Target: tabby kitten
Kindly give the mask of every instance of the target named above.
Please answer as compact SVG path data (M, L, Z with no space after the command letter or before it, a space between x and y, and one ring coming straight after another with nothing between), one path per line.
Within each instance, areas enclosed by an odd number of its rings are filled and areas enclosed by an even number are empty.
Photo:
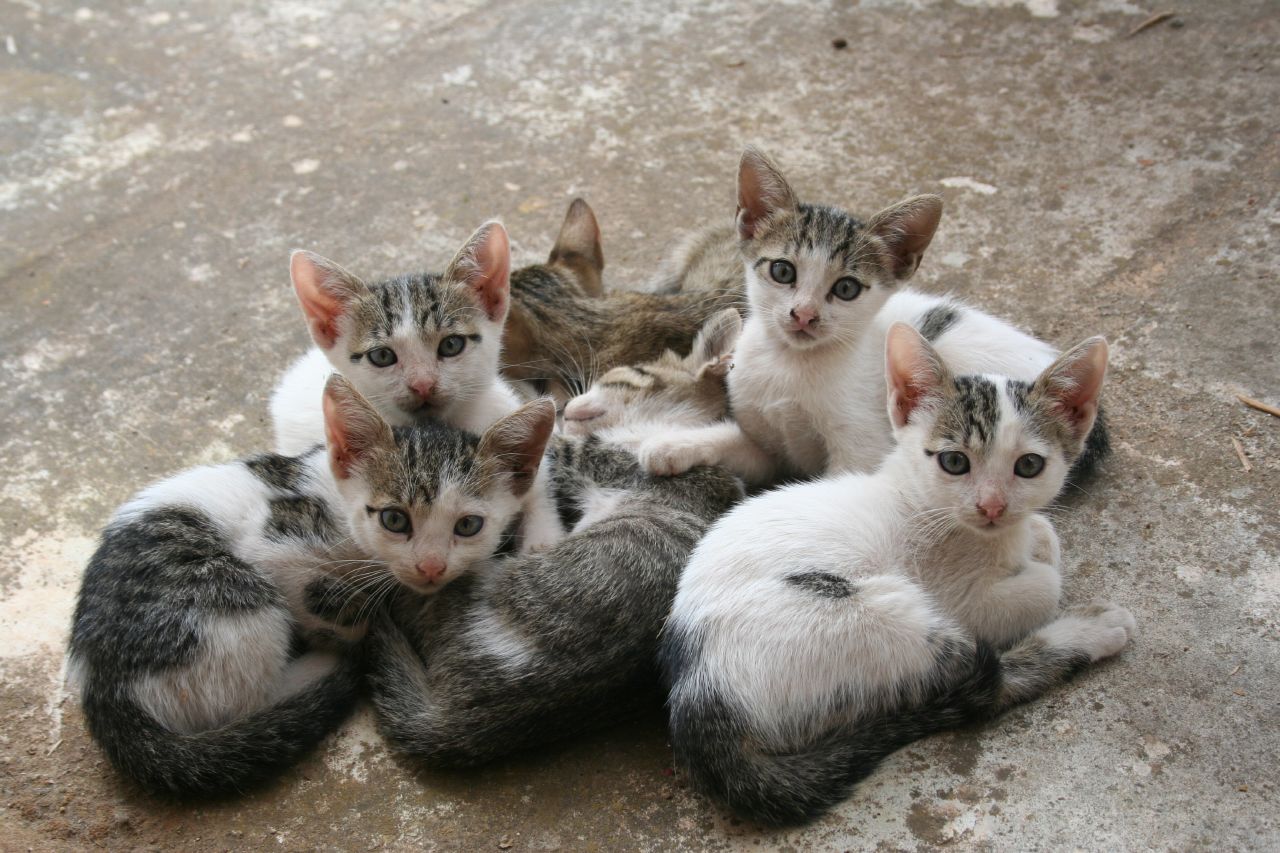
M741 318L736 309L728 308L710 317L698 332L687 355L682 356L669 349L650 362L618 367L604 373L583 393L570 400L563 410L565 432L570 435L586 436L608 430L610 443L635 447L655 428L709 424L724 418L728 411L727 375L731 366L733 349L742 327Z
M1062 356L1031 382L992 375L956 375L929 343L907 324L895 324L887 334L888 411L898 445L874 474L845 474L773 490L745 502L718 522L698 545L685 571L664 635L662 656L671 682L671 737L677 759L697 787L742 816L776 825L810 820L841 800L890 753L918 737L995 714L1039 695L1089 663L1120 652L1134 631L1132 615L1111 603L1071 608L1056 617L1061 584L1059 539L1041 510L1054 499L1093 425L1106 365L1106 343L1093 337Z
M280 772L340 723L356 699L360 679L358 646L375 603L399 583L418 594L435 593L501 548L518 516L520 500L538 468L556 414L548 400L533 402L496 422L480 439L441 424L392 429L346 380L334 374L322 394L327 445L294 457L269 454L184 472L142 491L115 514L85 572L71 629L70 664L90 731L118 770L155 794L191 795L235 792Z
M640 448L641 459L649 470L661 474L676 473L696 464L724 464L756 485L838 471L867 471L874 468L892 447L892 433L879 403L884 394L882 363L886 331L895 322L907 322L923 332L958 373L993 372L1028 381L1055 359L1054 349L1002 321L950 299L931 296L900 287L916 271L941 217L942 199L929 195L916 196L891 207L864 223L840 209L800 203L780 172L757 150L747 149L740 164L736 226L750 310L737 345L728 387L735 423L657 435ZM1084 474L1106 450L1105 431L1100 422L1075 473Z
M603 295L574 285L573 280L557 272L555 265L576 258L600 259L599 228L589 207L579 199L570 209L551 257L552 266L526 268L511 277L512 305L504 335L503 374L510 379L530 382L562 403L583 391L596 379L616 367L660 358L666 350L687 351L698 329L711 315L742 302L742 284L735 264L727 276L722 264L718 276L692 261L675 273L687 292L670 294L614 292Z
M435 766L469 766L616 722L634 710L661 702L655 663L659 629L670 607L681 567L708 526L742 496L739 482L722 469L698 468L674 478L650 478L629 451L596 437L556 437L548 454L563 522L574 531L546 553L500 557L428 600L400 594L386 617L372 628L369 679L380 728L396 750Z
M429 273L404 275L368 285L332 262L308 252L295 251L291 259L291 280L316 346L289 369L274 392L270 405L278 452L298 454L322 440L321 388L335 371L349 379L391 425L402 426L438 421L477 434L517 408L521 400L496 372L502 332L510 301L510 251L507 233L498 221L483 224L466 242L441 276ZM526 491L521 546L528 551L548 546L562 535L543 480Z

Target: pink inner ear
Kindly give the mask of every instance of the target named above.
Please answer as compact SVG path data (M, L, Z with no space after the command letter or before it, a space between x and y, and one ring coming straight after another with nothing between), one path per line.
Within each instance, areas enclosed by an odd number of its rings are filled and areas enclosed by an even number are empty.
M322 398L322 402L327 448L335 475L344 479L349 475L353 460L351 454L345 424L342 420L337 402L326 392Z
M291 264L291 278L314 341L323 349L331 349L336 343L338 335L338 321L345 309L345 304L322 286L324 272L302 254L294 254Z
M488 317L495 322L503 318L506 311L510 285L510 250L505 229L495 226L476 248L474 258L478 270L468 283L476 290Z

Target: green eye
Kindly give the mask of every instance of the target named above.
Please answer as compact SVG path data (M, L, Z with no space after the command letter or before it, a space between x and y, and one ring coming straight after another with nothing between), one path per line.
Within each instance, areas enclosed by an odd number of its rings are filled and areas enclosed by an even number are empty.
M1043 471L1045 464L1045 457L1032 453L1021 455L1015 462L1014 473L1018 476L1024 478L1033 478Z
M863 289L863 285L855 279L850 277L838 279L832 288L832 294L844 301L850 301L858 297Z
M441 340L437 350L440 357L447 358L457 356L465 349L466 343L466 338L460 335L450 335Z
M380 511L379 520L382 526L389 532L408 535L411 531L411 523L407 514L401 510L393 508L387 508Z
M796 268L791 262L784 260L774 260L770 266L770 275L774 281L780 284L793 284L796 279Z
M970 462L968 458L964 453L956 451L945 451L937 454L937 456L940 467L949 474L957 476L967 473L970 469Z
M484 519L476 515L467 515L458 520L454 527L454 533L459 536L466 537L470 537L476 535L484 527Z
M366 354L370 362L375 366L380 368L387 367L396 363L398 359L395 352L391 349L387 347L380 347L369 350Z

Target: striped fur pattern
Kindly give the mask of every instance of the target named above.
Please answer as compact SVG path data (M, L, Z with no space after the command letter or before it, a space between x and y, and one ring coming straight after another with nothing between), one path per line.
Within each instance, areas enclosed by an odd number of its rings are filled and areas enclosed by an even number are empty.
M392 429L338 376L329 383L331 445L294 457L271 454L186 471L143 490L114 515L85 571L71 628L70 665L90 731L118 770L154 794L188 796L239 792L284 770L343 721L358 696L363 639L371 612L403 580L418 592L433 592L504 547L519 513L512 433L531 429L516 413L480 439L442 425ZM484 528L460 541L438 540L436 528L453 529L459 515L483 516ZM393 533L380 521L388 508L402 514L413 527L406 533ZM538 414L548 431L555 415L550 403L541 403ZM431 561L432 577L420 574L425 554Z
M503 557L427 601L400 595L389 616L372 630L370 682L380 727L396 751L436 767L470 766L616 722L640 708L660 702L655 661L659 629L669 609L680 569L709 524L742 496L739 482L721 469L699 468L675 478L652 479L640 469L633 455L594 436L583 439L562 437L552 444L551 461L565 522L576 531L545 553Z
M840 209L800 202L775 165L750 148L740 165L737 228L750 310L736 348L728 389L735 423L696 430L676 429L653 437L640 448L640 457L650 472L668 475L698 464L724 464L757 486L838 471L872 471L892 448L892 434L880 404L885 392L882 367L886 332L894 322L906 322L921 330L959 373L996 373L1029 382L1057 356L1053 348L998 319L950 298L925 295L902 286L917 270L941 216L941 198L915 195L864 221ZM1106 451L1105 429L1100 421L1088 454L1081 457L1076 475L1084 475Z
M730 308L711 316L699 331L688 353L683 356L669 350L650 362L613 368L597 379L586 392L572 399L564 408L564 429L569 435L587 435L610 429L610 441L634 448L651 432L654 424L694 426L718 422L728 415L728 394L726 378L732 361L733 348L741 329L741 319L736 309Z
M615 291L599 296L581 286L582 276L576 278L557 261L561 257L599 257L598 230L583 227L575 221L591 213L584 201L581 209L571 208L548 265L530 267L516 272L512 279L512 305L504 337L503 374L510 379L529 382L561 403L583 392L613 368L660 359L667 350L687 354L698 330L709 317L729 307L740 307L743 296L737 260L726 265L719 248L705 253L717 259L684 266L677 262L671 286L686 285L684 293L644 293ZM595 234L595 247L582 245L582 234Z
M954 375L936 350L910 326L899 323L887 334L888 407L898 445L874 474L840 474L767 492L740 505L714 525L689 558L664 635L662 659L670 683L671 737L677 760L700 790L743 817L774 825L810 821L839 802L890 753L919 737L990 716L1041 694L1090 663L1121 651L1135 629L1128 611L1104 602L1059 611L1061 552L1056 532L1040 511L1054 498L1093 424L1106 358L1105 341L1092 339L1066 353L1027 386L1005 376Z

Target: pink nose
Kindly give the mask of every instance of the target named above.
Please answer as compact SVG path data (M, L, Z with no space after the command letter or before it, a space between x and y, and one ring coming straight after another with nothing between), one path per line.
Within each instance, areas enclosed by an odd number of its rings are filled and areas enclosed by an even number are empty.
M806 329L819 323L815 308L807 307L794 308L790 310L790 315L795 324L798 329Z
M429 398L434 390L436 384L434 380L417 380L409 383L409 387L413 390L415 394L424 399Z
M424 559L417 564L416 568L418 572L423 578L429 582L434 582L440 579L446 571L446 564L444 560L438 557L432 557Z
M1002 516L1006 508L1006 502L997 498L992 498L981 501L977 504L977 508L989 521L994 521Z

